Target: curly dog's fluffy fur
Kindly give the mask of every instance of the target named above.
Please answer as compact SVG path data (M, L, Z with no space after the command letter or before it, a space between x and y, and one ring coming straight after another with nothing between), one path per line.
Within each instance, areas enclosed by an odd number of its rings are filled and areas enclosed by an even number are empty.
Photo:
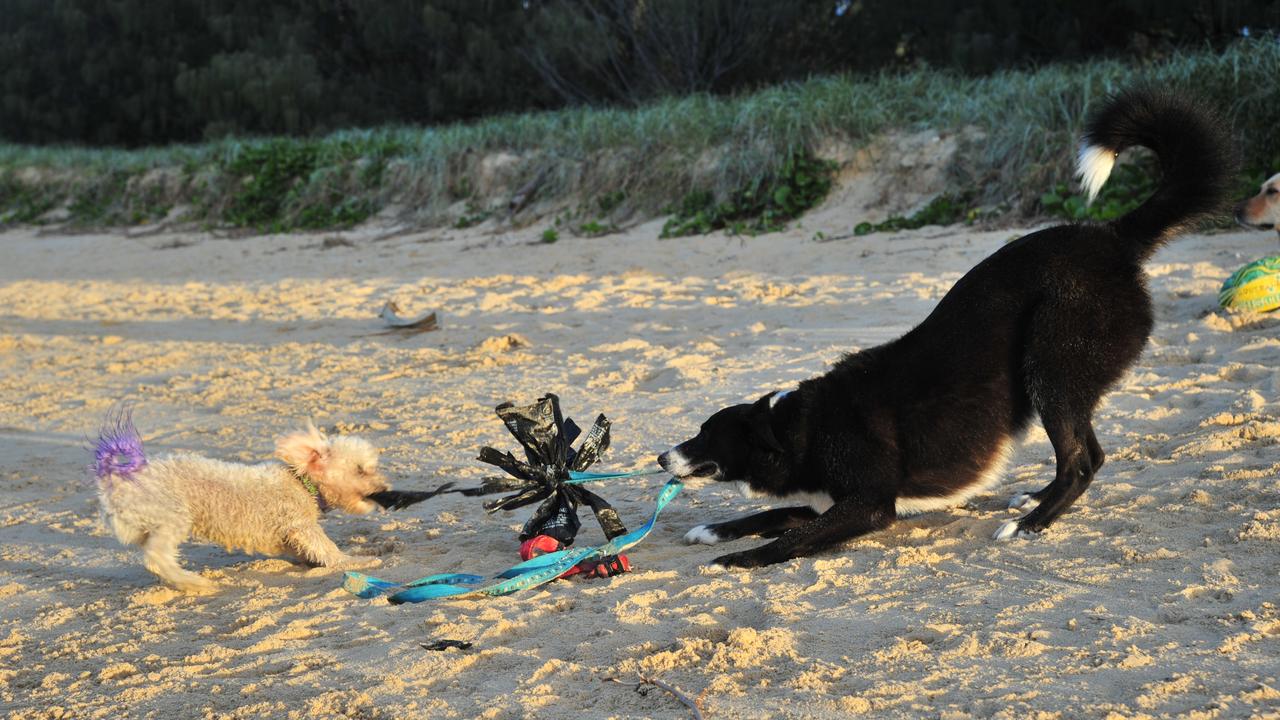
M308 563L331 568L360 568L379 564L379 559L346 555L326 535L318 524L324 510L333 507L361 515L376 507L366 496L389 488L377 468L378 451L365 440L354 437L327 437L313 426L279 439L276 449L277 462L249 465L219 461L191 454L176 454L149 460L142 453L141 440L126 419L111 432L105 431L98 441L96 476L103 510L120 542L143 548L145 567L164 581L185 591L207 591L216 587L212 581L178 565L179 546L190 537L253 553L293 556ZM303 483L308 478L318 492L314 497Z

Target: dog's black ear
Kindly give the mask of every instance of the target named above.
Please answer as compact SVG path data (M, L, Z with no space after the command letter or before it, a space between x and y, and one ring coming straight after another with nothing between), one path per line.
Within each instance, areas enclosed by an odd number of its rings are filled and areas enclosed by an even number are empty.
M785 450L773 432L771 420L771 399L775 393L770 393L762 397L751 406L748 416L748 423L752 436L761 444L772 452L783 453Z

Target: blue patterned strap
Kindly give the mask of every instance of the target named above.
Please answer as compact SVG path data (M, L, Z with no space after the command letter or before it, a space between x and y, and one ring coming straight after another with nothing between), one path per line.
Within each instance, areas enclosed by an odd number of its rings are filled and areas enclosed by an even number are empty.
M368 599L405 588L427 585L441 584L446 585L471 585L483 582L486 578L482 576L454 573L433 575L419 579L407 584L394 583L361 573L348 570L345 574L343 588L358 597Z
M420 602L428 599L475 594L499 596L538 586L552 581L579 563L596 558L616 555L637 544L653 529L661 512L684 486L673 478L665 484L659 496L652 517L640 528L614 538L601 546L564 550L538 556L516 565L495 577L501 581L485 587L473 587L486 580L482 576L459 574L443 574L430 576L402 585L354 572L347 572L343 587L353 594L366 599L390 593L389 601L395 604Z
M582 557L590 552L591 547L568 551L559 551L538 556L515 566L494 577L503 581L484 588L473 587L491 579L483 576L457 574L431 576L402 586L393 585L385 591L394 590L389 600L393 603L415 602L442 597L475 593L504 594L542 583L536 581L547 575L551 576L541 582L546 582L558 576L581 561Z
M642 526L631 532L617 537L601 546L562 551L537 557L513 567L499 576L503 581L486 587L473 589L454 586L426 585L410 587L391 596L388 600L393 603L414 603L429 599L475 593L493 596L505 595L551 582L576 565L587 560L618 554L640 542L653 528L661 512L670 501L683 487L679 481L673 479L666 484L659 496L653 516Z

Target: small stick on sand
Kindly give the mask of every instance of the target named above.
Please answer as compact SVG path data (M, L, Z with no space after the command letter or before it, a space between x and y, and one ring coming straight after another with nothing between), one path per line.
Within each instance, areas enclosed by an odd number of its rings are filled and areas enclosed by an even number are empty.
M815 236L815 242L822 243L827 243L852 238L857 236L857 233L852 232L833 235L827 235L823 232L820 237Z
M691 710L694 720L704 720L699 706L696 700L689 698L686 694L676 687L659 679L647 677L638 673L640 682L633 683L625 682L613 677L605 678L606 681L629 686L637 689L646 684L655 686L669 693Z

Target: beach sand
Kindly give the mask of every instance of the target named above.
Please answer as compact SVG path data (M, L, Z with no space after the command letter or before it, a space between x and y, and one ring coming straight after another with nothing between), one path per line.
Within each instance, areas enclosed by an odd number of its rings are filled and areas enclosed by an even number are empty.
M364 434L385 449L383 466L400 490L477 481L489 469L473 459L481 445L515 449L492 406L553 392L584 427L600 411L614 420L614 442L597 469L647 469L658 452L691 435L710 412L820 373L842 353L888 341L918 322L966 270L1019 232L940 228L815 243L815 232L837 235L857 221L832 210L774 236L657 240L660 220L611 236L539 244L540 231L443 230L383 236L377 231L231 238L192 232L135 237L21 229L0 234L0 713L9 717L689 718L673 695L604 681L654 676L697 698L707 718L846 717L1012 718L1277 716L1280 701L1280 315L1232 314L1216 306L1218 285L1237 266L1277 250L1274 234L1237 232L1180 238L1148 264L1158 320L1147 352L1096 413L1096 430L1109 459L1091 489L1038 539L993 543L1011 494L1044 486L1053 474L1052 450L1038 426L1017 447L1005 481L961 508L921 515L822 555L751 571L709 572L711 558L760 541L687 548L680 539L693 524L732 517L759 507L720 485L690 484L630 556L636 571L614 579L561 581L513 596L394 606L345 594L341 574L189 544L183 562L222 585L216 596L185 596L162 586L101 525L84 447L113 403L129 401L151 454L184 449L242 462L269 459L275 437L312 417L324 428ZM323 520L338 545L384 560L374 575L403 581L438 572L496 572L516 562L516 533L529 510L486 516L479 500L450 494L400 512ZM650 514L661 476L618 481L599 489L634 529ZM439 311L441 331L407 336L384 333L376 313L391 298L407 313ZM469 651L428 652L419 645L445 637L475 643ZM580 543L601 539L587 515Z

